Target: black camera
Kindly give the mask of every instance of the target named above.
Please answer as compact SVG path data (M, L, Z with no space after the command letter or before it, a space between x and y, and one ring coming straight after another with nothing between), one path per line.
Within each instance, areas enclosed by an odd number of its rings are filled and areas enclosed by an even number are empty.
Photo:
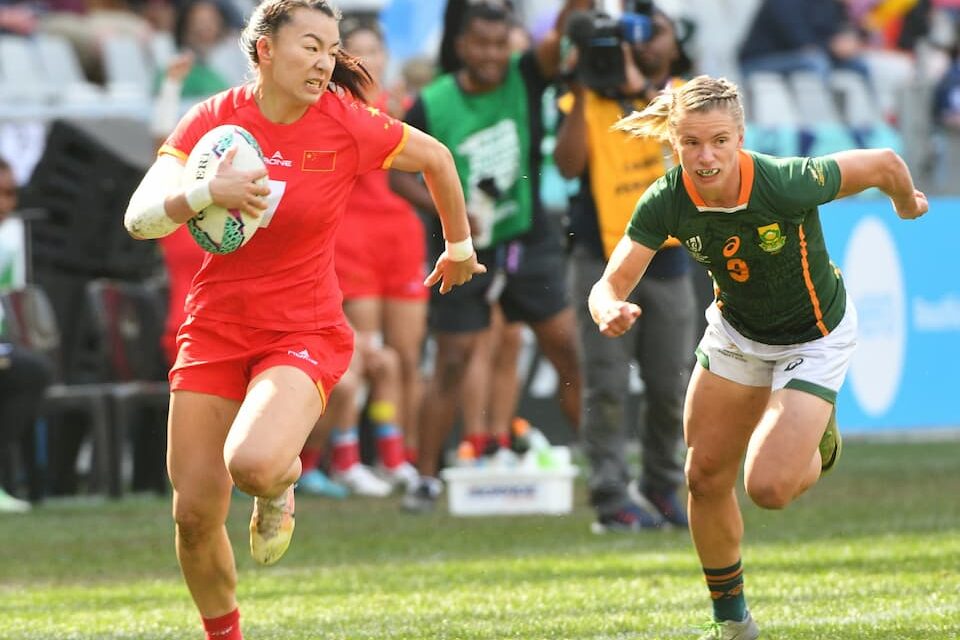
M579 82L590 88L602 93L614 93L625 80L625 74L622 43L633 45L647 42L656 34L653 20L654 6L652 1L646 0L625 1L624 11L617 19L601 11L582 11L571 14L566 24L565 35L578 51L578 61L573 75Z

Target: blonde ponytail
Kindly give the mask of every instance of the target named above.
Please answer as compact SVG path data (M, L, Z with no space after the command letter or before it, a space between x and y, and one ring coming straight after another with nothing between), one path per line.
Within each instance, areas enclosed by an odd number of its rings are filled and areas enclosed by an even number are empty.
M672 93L662 92L641 111L635 111L612 125L611 129L625 132L636 137L653 137L665 142L670 140L669 122L672 108L673 97Z

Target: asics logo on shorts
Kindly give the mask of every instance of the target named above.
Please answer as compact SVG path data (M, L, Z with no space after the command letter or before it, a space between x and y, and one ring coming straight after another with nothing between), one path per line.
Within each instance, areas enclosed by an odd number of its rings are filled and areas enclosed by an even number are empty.
M318 363L315 359L311 358L310 354L305 348L300 351L287 350L288 355L304 360L316 366Z
M801 357L792 361L785 366L784 371L791 371L801 364L803 363L804 359Z

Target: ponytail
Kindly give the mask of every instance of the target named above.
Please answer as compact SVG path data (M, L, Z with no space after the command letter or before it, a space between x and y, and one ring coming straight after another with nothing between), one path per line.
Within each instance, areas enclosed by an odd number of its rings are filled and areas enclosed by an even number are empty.
M369 72L363 65L360 58L351 55L340 49L336 54L336 63L330 82L345 89L363 102L367 102L366 91L375 83Z
M615 130L623 131L635 137L652 137L664 142L668 142L670 138L669 123L673 99L673 93L661 92L641 111L636 111L615 123L611 128Z

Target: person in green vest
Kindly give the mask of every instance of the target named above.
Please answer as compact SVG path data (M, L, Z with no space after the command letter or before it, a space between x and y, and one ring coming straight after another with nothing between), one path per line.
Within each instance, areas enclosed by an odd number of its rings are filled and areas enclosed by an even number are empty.
M672 92L659 94L647 107L617 122L617 128L637 136L670 142L680 162L644 192L603 273L588 295L589 310L601 333L612 338L623 335L639 319L642 309L628 298L666 238L677 238L693 259L711 271L716 287L716 299L707 312L707 327L696 351L697 363L688 386L684 418L689 525L713 604L713 618L701 640L753 640L761 634L745 602L741 542L745 530L735 488L742 460L745 492L761 509L783 509L837 465L842 450L834 405L857 342L857 314L838 268L830 261L819 217L818 206L875 187L889 198L896 215L910 221L928 212L927 196L915 188L907 163L891 149L855 149L819 157L779 158L744 150L744 111L738 87L726 79L700 75Z
M403 506L410 511L429 510L443 488L436 476L440 455L454 421L461 392L468 363L490 321L492 304L499 303L507 322L522 321L532 327L540 348L558 372L561 408L574 427L580 420L580 377L574 313L568 298L560 234L552 232L538 196L542 130L541 96L559 69L561 29L570 11L591 9L589 0L566 0L558 15L555 28L534 48L522 54L510 53L511 14L503 3L487 2L472 3L464 9L454 47L462 67L437 79L424 89L404 119L407 123L434 136L451 150L465 194L472 232L479 259L486 261L489 271L468 285L445 296L432 295L430 305L430 327L437 345L433 375L424 394L420 415L419 483L406 494ZM394 189L427 215L434 211L426 186L415 176L403 176L393 171L391 182ZM436 228L431 233L434 253L440 253Z

